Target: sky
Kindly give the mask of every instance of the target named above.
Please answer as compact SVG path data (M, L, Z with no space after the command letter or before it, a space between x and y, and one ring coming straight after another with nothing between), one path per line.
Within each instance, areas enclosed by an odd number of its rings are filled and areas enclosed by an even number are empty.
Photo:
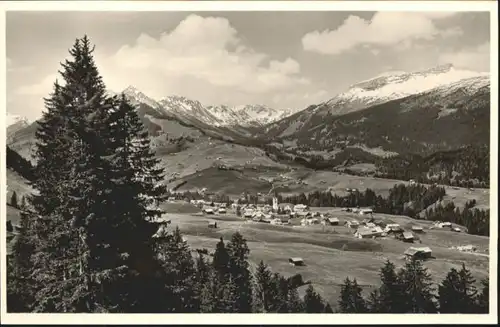
M7 93L7 112L33 120L39 118L44 107L43 100L51 91L61 66L76 38L87 35L95 45L95 61L107 87L116 93L131 85L157 100L170 95L178 95L199 101L205 105L224 105L264 104L277 109L302 108L328 100L355 83L388 71L416 71L450 63L459 68L477 71L489 71L490 55L490 17L488 12L354 12L341 11L307 12L65 12L10 12L6 13Z

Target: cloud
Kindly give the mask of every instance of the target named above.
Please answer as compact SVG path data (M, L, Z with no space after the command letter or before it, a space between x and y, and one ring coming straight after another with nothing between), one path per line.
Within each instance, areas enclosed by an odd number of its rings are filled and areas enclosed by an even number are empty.
M432 40L438 36L445 37L459 34L462 31L457 27L452 29L440 30L433 21L450 17L457 13L451 12L425 12L421 13L413 12L377 12L370 20L366 20L357 16L351 15L335 30L314 31L307 34L302 38L302 43L304 50L322 54L337 55L361 45L380 46L392 46L405 43L404 47L416 40Z
M451 50L441 54L439 58L440 63L450 63L459 68L473 69L477 71L488 72L490 71L490 43L486 42L475 47L472 47L461 50L462 51Z
M57 74L51 74L39 82L32 84L22 86L17 89L15 93L18 95L35 95L46 96L52 92L53 86L57 78L61 79Z
M258 94L289 89L296 86L309 84L309 80L300 75L300 64L292 58L285 58L281 60L271 59L268 55L254 50L244 44L237 31L226 18L214 17L202 17L195 15L189 15L173 30L162 34L156 38L146 34L142 34L133 45L126 45L122 47L114 54L101 61L106 68L102 75L108 75L110 83L116 88L120 89L131 83L140 88L154 89L159 92L158 87L152 86L150 81L163 79L168 85L175 85L177 80L185 79L197 80L212 86L232 89L239 92ZM116 78L118 72L125 72L129 76L137 76L136 73L149 75L149 81L123 82L123 78ZM135 85L141 83L145 85Z

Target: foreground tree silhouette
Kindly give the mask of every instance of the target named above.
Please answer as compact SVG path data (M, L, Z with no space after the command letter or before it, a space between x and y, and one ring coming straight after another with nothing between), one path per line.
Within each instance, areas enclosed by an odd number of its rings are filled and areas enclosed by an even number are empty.
M61 72L64 84L54 84L54 91L46 101L46 111L36 135L38 160L33 185L38 192L34 194L32 203L35 211L30 218L33 222L30 233L38 241L31 257L31 271L36 273L37 292L34 297L33 310L43 312L160 312L166 309L163 269L155 256L152 236L158 227L152 220L160 215L160 211L153 209L154 204L161 200L164 190L154 184L161 179L161 170L155 169L156 163L134 108L121 99L108 97L92 56L93 50L87 37L75 41Z
M377 313L404 313L404 308L402 305L402 295L401 284L396 273L394 264L388 260L381 269L380 275L382 284L378 289L371 293L370 298L370 312Z
M475 302L477 291L474 285L475 281L469 270L466 269L464 263L460 271L458 271L453 267L439 286L439 308L441 313L474 313L478 310Z
M248 256L250 252L248 247L246 241L240 233L236 231L233 235L227 247L229 257L229 269L232 283L235 285L235 297L233 301L235 305L235 312L244 313L251 313L253 306L253 298L252 294L253 288L253 284L252 275L249 269Z
M343 285L341 287L341 292L339 302L339 306L340 312L345 313L363 313L367 312L367 306L365 301L361 294L362 290L358 284L356 279L352 280L352 281L348 278L346 278Z
M481 281L481 283L483 287L477 298L478 313L489 313L489 279L485 279Z
M436 313L436 307L434 301L432 281L430 274L428 272L427 268L425 268L420 260L410 260L405 265L398 273L398 279L400 280L402 291L402 298L401 302L405 313Z
M10 201L10 205L15 208L18 208L19 207L18 202L17 193L14 191L12 194Z
M315 291L312 285L309 285L304 296L304 302L305 312L308 313L324 313L326 308L323 300L321 296L316 292ZM328 311L331 311L331 308L329 307Z

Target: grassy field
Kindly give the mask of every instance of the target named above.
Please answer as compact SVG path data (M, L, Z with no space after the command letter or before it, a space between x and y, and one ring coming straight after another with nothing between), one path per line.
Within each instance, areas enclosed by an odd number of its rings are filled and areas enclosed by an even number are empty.
M357 239L353 237L353 230L343 226L278 226L262 223L250 222L236 216L232 213L221 215L185 214L167 213L164 218L172 220L172 225L180 228L192 248L206 248L212 251L221 236L228 241L234 232L239 231L247 240L251 251L250 260L254 266L261 260L270 265L272 270L288 276L298 273L302 274L305 280L310 280L314 286L332 305L336 305L341 285L346 277L356 278L363 287L365 296L379 281L378 271L386 260L390 260L400 267L405 263L403 253L409 246L429 246L433 251L434 258L425 263L436 282L441 281L451 267L459 268L463 262L472 272L477 281L488 276L488 256L484 253L488 250L489 238L442 230L429 230L430 223L411 219L407 217L375 214L374 219L398 223L405 227L419 225L424 227L425 232L418 235L422 243L410 244L401 242L391 237L383 239ZM465 253L450 249L451 246L463 245L472 244L478 247L480 254ZM340 219L340 224L356 215L347 213L331 208L321 208L330 212ZM295 267L288 264L288 258L294 256L303 257L306 267ZM208 221L217 221L218 229L208 228ZM348 248L343 250L344 244Z

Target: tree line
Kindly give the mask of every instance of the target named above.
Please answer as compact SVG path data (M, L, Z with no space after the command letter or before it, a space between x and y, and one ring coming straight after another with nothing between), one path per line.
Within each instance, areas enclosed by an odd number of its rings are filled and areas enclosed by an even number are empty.
M340 196L328 191L325 192L319 191L312 192L307 195L303 193L296 195L283 197L279 195L278 199L282 202L294 204L305 204L312 207L372 207L376 212L395 215L404 215L412 218L455 223L466 227L469 234L489 236L489 221L490 211L481 209L475 208L475 200L469 201L461 211L453 202L443 206L441 203L435 204L442 200L446 193L445 188L438 186L427 186L419 184L410 185L398 184L389 189L389 197L382 197L369 188L362 192L358 190L352 191L348 194L344 196ZM428 208L435 203L434 207ZM424 212L423 216L419 213Z
M20 155L14 150L7 146L6 157L6 165L8 169L12 169L27 180L30 181L33 179L33 167L31 163Z
M437 287L433 284L430 273L420 260L409 260L398 271L392 262L387 261L381 269L379 274L381 281L380 286L373 291L364 299L362 290L355 279L346 278L341 288L339 303L339 311L345 313L484 313L489 313L489 283L488 279L481 280L481 290L476 287L476 281L464 264L459 270L451 268L444 279Z
M481 145L473 145L465 146L453 151L441 151L425 157L418 155L400 155L393 157L380 159L376 161L377 172L375 176L383 178L387 178L405 180L413 179L421 183L437 183L445 185L473 188L471 187L488 188L490 172L489 165L489 157L490 151L488 143Z
M440 203L433 207L432 207L425 211L425 219L433 221L441 221L454 223L466 227L469 234L487 236L489 236L489 230L490 210L474 208L476 201L472 200L466 203L465 207L461 211L452 201L444 205Z

